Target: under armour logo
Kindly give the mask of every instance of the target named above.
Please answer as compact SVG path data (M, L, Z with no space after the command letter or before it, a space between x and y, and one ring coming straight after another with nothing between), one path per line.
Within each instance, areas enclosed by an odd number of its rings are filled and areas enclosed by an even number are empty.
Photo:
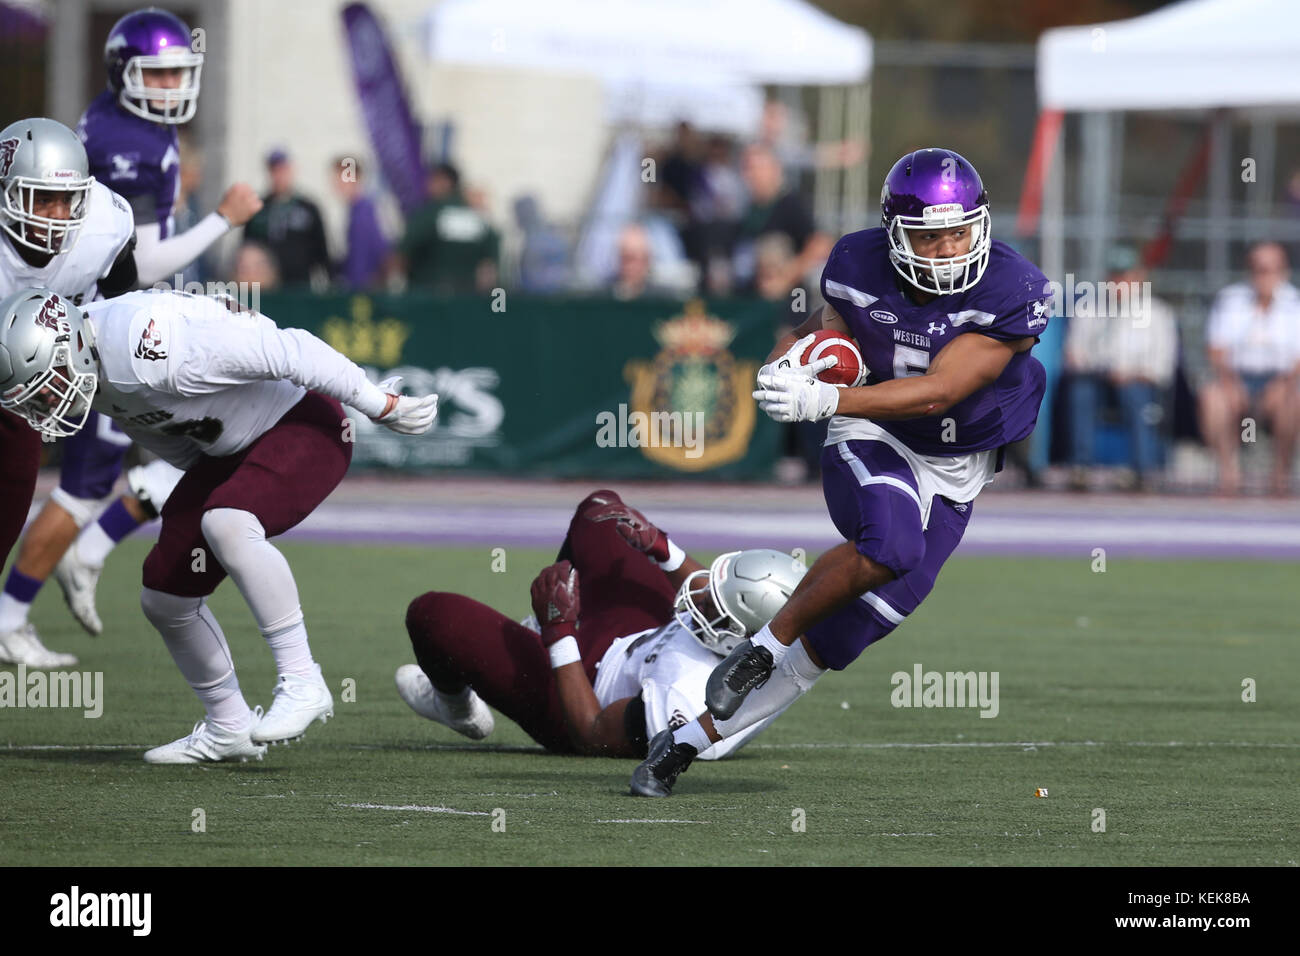
M953 505L954 510L963 513L967 512L968 505L965 503L959 503Z
M928 334L935 334L942 335L946 334L946 326L940 323L930 323L927 329Z

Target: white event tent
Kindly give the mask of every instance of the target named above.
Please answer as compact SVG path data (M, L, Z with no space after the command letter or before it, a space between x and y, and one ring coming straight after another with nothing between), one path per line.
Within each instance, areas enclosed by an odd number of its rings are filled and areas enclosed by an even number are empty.
M1249 154L1259 166L1253 173L1261 188L1252 192L1252 207L1262 215L1272 203L1275 117L1300 105L1300 3L1295 0L1186 0L1133 19L1045 31L1038 43L1037 83L1042 122L1056 116L1056 128L1062 112L1083 112L1082 188L1085 217L1085 270L1099 274L1112 219L1120 142L1112 114L1117 111L1164 110L1212 110L1208 176L1207 280L1212 287L1222 284L1229 272L1229 185L1242 169L1230 154L1227 110L1249 110L1253 122ZM1064 152L1058 145L1043 150L1043 161L1050 164L1052 151L1063 158L1037 173L1046 177L1042 214L1043 264L1047 275L1059 278L1064 270ZM1177 174L1177 159L1152 156L1151 162L1171 162L1170 183Z

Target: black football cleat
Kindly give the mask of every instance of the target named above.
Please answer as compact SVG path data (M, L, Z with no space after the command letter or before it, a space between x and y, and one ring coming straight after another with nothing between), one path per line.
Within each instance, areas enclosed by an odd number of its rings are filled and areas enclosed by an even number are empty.
M771 652L747 639L738 644L727 658L715 667L706 682L706 706L713 717L718 720L726 720L733 716L740 707L750 692L765 684L770 677L774 666Z
M656 735L650 742L647 758L635 769L630 782L630 795L648 797L669 797L677 777L687 769L698 753L694 747L688 744L674 742L672 730L668 729Z

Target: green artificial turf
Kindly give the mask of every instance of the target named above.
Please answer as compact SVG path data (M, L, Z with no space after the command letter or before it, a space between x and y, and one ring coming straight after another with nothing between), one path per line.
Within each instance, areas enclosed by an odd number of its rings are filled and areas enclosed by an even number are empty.
M1105 573L1093 573L1090 560L954 557L928 602L897 631L842 673L832 673L735 759L693 765L670 800L637 800L624 795L634 761L550 756L504 717L489 740L475 744L413 714L394 692L393 670L413 660L401 622L409 599L427 589L462 591L520 618L527 613L527 585L550 554L510 548L505 573L494 573L488 548L426 549L283 544L298 580L316 657L335 692L337 718L293 746L273 748L262 763L184 767L146 766L141 752L187 733L202 711L138 608L139 566L148 542L131 541L111 561L99 590L105 635L91 640L77 629L53 584L39 597L32 616L48 646L80 654L79 669L104 673L103 715L92 720L71 709L0 709L0 865L766 864L1295 865L1300 857L1300 758L1296 566L1261 562L1110 561ZM891 674L922 670L998 672L999 714L981 719L978 709L893 707ZM272 660L234 586L226 583L211 602L228 636L249 704L270 705ZM1256 702L1242 701L1245 678L1256 681ZM344 701L344 680L355 681L355 701Z

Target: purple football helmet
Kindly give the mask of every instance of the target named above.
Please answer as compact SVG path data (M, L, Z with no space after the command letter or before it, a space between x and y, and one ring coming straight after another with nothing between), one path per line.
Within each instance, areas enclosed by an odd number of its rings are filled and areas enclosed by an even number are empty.
M171 125L186 123L193 117L197 108L203 54L191 50L191 31L183 21L170 13L154 7L130 13L118 20L109 33L104 53L109 89L118 95L118 104L131 113L157 123ZM172 88L145 85L145 70L180 70L179 86Z
M882 225L887 231L890 261L904 280L923 292L944 295L968 290L979 281L987 264L991 246L991 226L987 193L975 168L957 152L940 148L926 148L904 155L892 168L886 177L881 195ZM967 253L950 258L925 258L913 253L909 230L935 231L966 226L970 234L970 247Z

